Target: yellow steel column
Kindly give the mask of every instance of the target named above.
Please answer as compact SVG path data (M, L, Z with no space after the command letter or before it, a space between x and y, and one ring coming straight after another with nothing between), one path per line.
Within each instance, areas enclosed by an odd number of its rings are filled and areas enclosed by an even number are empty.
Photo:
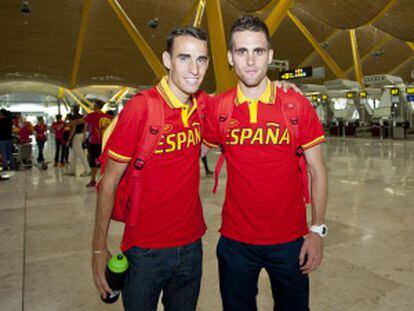
M62 99L64 95L64 89L63 87L59 87L58 90L58 99Z
M197 28L201 28L200 27L204 13L205 8L206 4L206 0L199 0L199 3L197 9L196 15L194 20L193 27Z
M341 33L341 30L337 29L330 33L327 38L325 38L323 42L328 42L334 38L339 34ZM311 50L313 51L311 52L299 63L298 67L303 67L312 55L313 56L316 52L315 50Z
M414 43L412 42L406 42L406 43L414 52Z
M75 87L77 82L80 62L85 37L87 25L89 13L92 2L92 0L85 0L84 3L82 14L80 27L75 54L72 72L70 83L70 88L74 88Z
M119 102L129 93L129 89L127 88L126 88L123 93L119 95L115 102L115 104L119 104Z
M124 92L128 90L128 87L123 87L111 97L112 98L108 100L107 103L111 102L115 102L121 95Z
M135 26L122 8L119 4L117 0L108 0L108 2L114 11L132 39L140 51L158 79L160 79L167 74L165 69L162 64L148 44Z
M269 29L270 36L272 36L275 32L282 21L285 17L289 10L293 5L293 0L279 0L276 5L271 11L267 17L265 21L265 22Z
M94 111L91 109L85 104L76 97L69 89L65 89L66 93L80 106L88 113L90 113Z
M192 5L189 10L186 14L183 20L180 25L181 27L190 26L192 23L193 17L197 9L198 9L199 3L200 0L194 0Z
M356 36L355 29L351 29L350 31L349 29L349 33L352 49L353 59L356 77L356 79L360 85L362 89L366 89L365 88L363 81L362 82L363 77L359 53L357 40Z
M347 76L326 51L321 48L318 41L314 38L307 28L299 21L299 19L290 12L288 12L288 15L296 26L297 26L309 42L314 48L319 55L325 63L335 75L337 78L341 78L345 79L349 78Z
M71 90L73 94L76 94L82 101L87 104L89 108L93 110L94 108L94 104L85 97L77 90L73 90L75 89Z
M211 50L214 68L216 84L216 91L221 92L235 86L236 80L235 75L231 73L229 67L227 59L227 47L224 30L223 21L220 4L220 0L208 0L206 5L208 26Z
M362 65L367 58L368 58L376 51L382 46L384 45L392 39L392 37L391 36L387 36L379 42L367 52L360 58L360 62ZM354 66L355 65L353 65L346 69L346 73L350 72Z

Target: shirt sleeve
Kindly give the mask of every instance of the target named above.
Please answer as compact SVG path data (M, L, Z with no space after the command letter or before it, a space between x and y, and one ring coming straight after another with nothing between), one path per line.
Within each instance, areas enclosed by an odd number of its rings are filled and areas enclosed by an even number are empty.
M323 127L320 121L314 108L307 98L301 95L299 99L300 102L301 112L299 131L299 136L300 144L304 150L309 149L324 142L325 142L325 135Z
M91 122L92 124L93 114L94 113L90 113L84 116L84 118L85 122L89 125Z
M132 158L141 139L147 116L147 111L145 103L141 98L141 96L136 96L130 100L119 114L117 122L111 135L108 141L108 156L115 161L123 163L128 163Z
M209 147L213 148L218 146L220 143L220 137L217 113L218 105L218 100L216 96L212 97L210 96L206 96L205 113L205 119L203 131L203 143Z

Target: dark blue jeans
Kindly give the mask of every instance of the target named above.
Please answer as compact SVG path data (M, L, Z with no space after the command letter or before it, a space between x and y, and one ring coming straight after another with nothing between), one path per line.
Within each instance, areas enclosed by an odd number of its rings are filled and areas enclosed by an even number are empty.
M228 311L232 310L237 311L252 311L257 310L256 299L258 288L257 286L259 274L262 268L267 271L271 284L274 301L275 301L274 310L281 311L309 311L309 283L308 276L302 274L299 268L299 256L301 247L303 243L303 237L291 242L274 245L254 245L238 242L225 237L221 236L217 246L217 254L219 266L220 288L224 310Z
M157 249L153 249L134 247L125 252L129 262L129 267L123 290L123 302L125 310L130 311L156 311L159 297L162 291L162 301L165 311L195 311L197 303L200 289L200 284L202 272L202 244L200 239L199 241L180 247Z
M45 141L37 141L38 150L38 154L37 161L39 163L41 163L45 161L43 151L44 151Z
M0 152L2 156L2 164L3 170L9 169L8 168L8 161L10 164L10 169L15 169L15 162L13 156L13 147L12 140L0 140Z

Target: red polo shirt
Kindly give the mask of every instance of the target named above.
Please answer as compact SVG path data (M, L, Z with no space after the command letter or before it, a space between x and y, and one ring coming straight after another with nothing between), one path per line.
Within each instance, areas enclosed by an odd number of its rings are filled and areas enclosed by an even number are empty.
M149 248L177 247L191 243L199 239L205 233L206 227L204 222L199 194L199 159L201 144L201 127L195 99L192 108L187 105L180 103L168 87L166 77L157 86L157 90L160 94L165 108L165 127L159 145L155 153L146 163L142 173L142 192L138 203L139 209L139 215L136 226L132 227L126 224L121 248L124 251L135 246ZM118 122L108 142L109 150L109 155L113 160L126 163L130 161L136 149L136 145L140 140L147 117L147 110L143 96L137 96L130 100L120 114Z
M55 139L58 140L62 140L64 131L65 125L64 121L60 120L62 121L54 121L52 124L52 128L55 134Z
M112 118L112 116L105 113L101 111L96 111L91 113L90 113L85 116L84 119L88 126L90 131L89 142L91 144L102 144L102 136L103 132L106 128L111 122Z
M249 101L240 91L232 90L235 96L234 107L224 147L224 153L226 158L227 176L226 194L222 214L222 225L220 231L226 237L245 243L263 245L276 244L290 241L307 234L306 209L303 202L301 177L298 167L298 159L292 149L290 136L282 115L280 104L285 94L281 91L276 93L276 89L269 81L267 89L257 101ZM312 106L304 96L295 94L297 101L303 108L299 116L299 137L300 143L304 149L310 148L324 141L324 131ZM220 144L217 109L220 95L211 99L206 111L207 121L204 130L204 137L207 142L214 144Z
M36 135L36 141L46 141L47 139L47 125L45 124L41 124L39 123L34 126L34 130Z

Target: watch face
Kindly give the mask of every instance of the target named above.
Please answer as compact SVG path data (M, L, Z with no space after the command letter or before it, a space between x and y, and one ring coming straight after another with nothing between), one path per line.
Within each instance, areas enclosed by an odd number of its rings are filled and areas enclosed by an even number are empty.
M322 234L325 235L327 234L327 227L323 226L322 229Z

